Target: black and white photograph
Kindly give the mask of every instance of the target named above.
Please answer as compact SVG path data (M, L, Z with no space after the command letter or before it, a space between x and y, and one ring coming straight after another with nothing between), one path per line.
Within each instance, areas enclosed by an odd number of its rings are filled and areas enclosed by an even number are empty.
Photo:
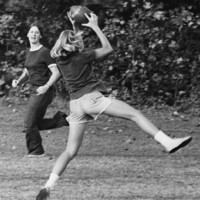
M200 170L200 135L200 2L196 0L61 0L0 0L0 200L200 200L200 184L199 180Z

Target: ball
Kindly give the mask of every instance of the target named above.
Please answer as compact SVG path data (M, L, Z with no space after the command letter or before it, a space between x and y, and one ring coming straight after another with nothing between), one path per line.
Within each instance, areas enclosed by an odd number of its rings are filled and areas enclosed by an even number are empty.
M89 8L81 6L73 6L70 8L70 12L69 12L72 19L73 21L74 19L74 26L80 29L82 29L84 26L81 25L84 24L88 23L88 20L85 15L86 13L89 17L91 12L92 13L93 13Z

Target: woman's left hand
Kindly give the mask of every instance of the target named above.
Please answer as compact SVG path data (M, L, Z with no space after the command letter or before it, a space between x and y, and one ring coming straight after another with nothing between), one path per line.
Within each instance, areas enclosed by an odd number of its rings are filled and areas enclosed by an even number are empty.
M87 24L83 24L81 25L93 28L94 26L98 26L98 16L96 14L92 13L90 13L90 16L85 13L86 18L88 19L88 23Z
M38 87L36 91L37 93L37 95L41 95L46 93L48 91L49 87L48 85L45 85Z

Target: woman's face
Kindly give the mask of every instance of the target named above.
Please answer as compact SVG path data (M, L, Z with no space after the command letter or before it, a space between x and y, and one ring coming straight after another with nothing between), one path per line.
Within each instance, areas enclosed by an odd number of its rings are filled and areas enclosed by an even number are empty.
M35 44L39 43L40 37L41 39L41 34L38 27L36 26L32 26L34 27L31 27L27 35L28 38L30 43Z

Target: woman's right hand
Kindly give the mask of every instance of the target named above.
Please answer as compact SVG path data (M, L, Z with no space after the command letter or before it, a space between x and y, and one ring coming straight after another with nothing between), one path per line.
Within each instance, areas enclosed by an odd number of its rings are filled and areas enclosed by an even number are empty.
M14 79L12 82L12 87L15 88L18 86L18 80Z

